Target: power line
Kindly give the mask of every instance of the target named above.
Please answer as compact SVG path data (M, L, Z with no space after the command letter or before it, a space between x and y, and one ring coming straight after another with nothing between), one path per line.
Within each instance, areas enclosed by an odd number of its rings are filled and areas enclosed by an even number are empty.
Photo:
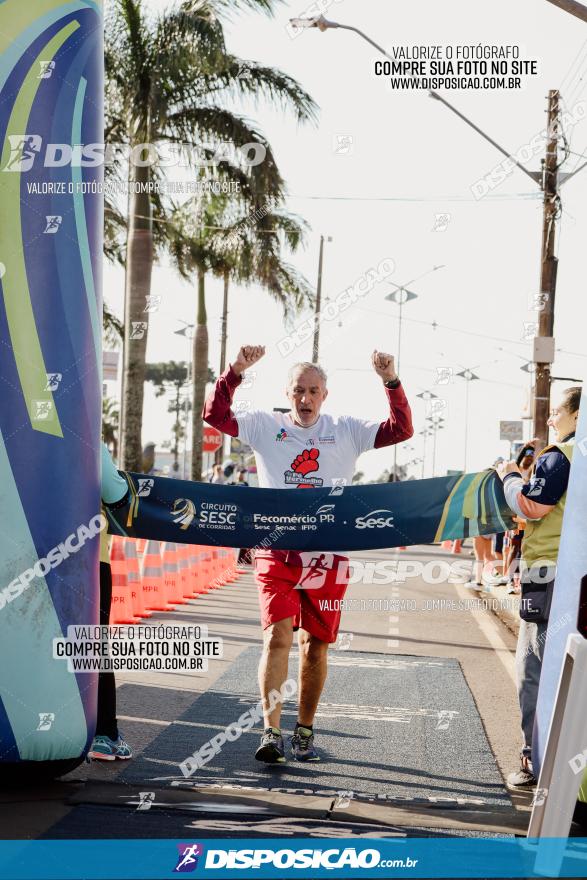
M445 330L463 335L485 339L490 341L505 342L509 344L522 345L528 345L527 342L505 338L449 326L435 321L428 321L414 318L404 317L404 321L422 325L430 327L435 330L440 329ZM396 318L391 313L380 310L357 305L356 308L363 311L385 316L389 318ZM582 358L587 358L587 354L572 352L559 348L555 349L559 353Z
M523 389L524 391L525 385L518 384L489 379L484 379L479 376L479 381L490 384L492 384L514 388L518 390ZM421 365L409 364L405 364L407 369L417 370L429 373L434 373L435 369L423 367ZM350 368L347 367L343 368L337 368L336 372L348 371L353 372L359 372L370 373L373 371L366 368Z
M459 196L445 196L441 195L432 198L416 197L369 197L325 196L297 195L291 194L286 198L293 199L327 201L366 202L386 202L409 203L468 202L478 205L480 201L474 198ZM541 199L540 193L529 193L505 194L488 194L481 202L489 202L513 201L517 200L534 201Z

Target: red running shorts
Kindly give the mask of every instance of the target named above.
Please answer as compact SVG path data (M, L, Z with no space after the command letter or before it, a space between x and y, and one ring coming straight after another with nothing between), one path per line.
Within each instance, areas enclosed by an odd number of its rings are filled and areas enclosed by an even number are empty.
M348 558L337 554L305 551L282 551L256 550L254 561L255 580L259 589L262 629L292 616L294 629L302 628L324 642L332 643L336 641L341 617L340 603L344 596L348 585L349 575Z

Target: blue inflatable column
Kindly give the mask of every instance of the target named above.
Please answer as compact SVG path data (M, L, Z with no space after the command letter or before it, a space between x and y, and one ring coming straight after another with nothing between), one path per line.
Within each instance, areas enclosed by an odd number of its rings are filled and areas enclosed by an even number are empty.
M69 625L98 622L99 559L101 372L101 271L103 216L101 186L103 169L98 150L80 147L103 142L103 86L102 3L91 0L2 0L0 7L0 390L0 776L5 777L10 764L23 774L29 766L55 774L80 761L95 726L97 675L69 673L65 660L53 659L53 638L65 635Z

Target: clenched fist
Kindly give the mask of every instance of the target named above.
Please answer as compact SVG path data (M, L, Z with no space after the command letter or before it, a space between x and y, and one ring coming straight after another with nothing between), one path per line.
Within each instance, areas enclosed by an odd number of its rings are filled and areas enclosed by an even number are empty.
M265 355L265 346L242 346L235 361L231 365L234 372L239 376L248 369L252 367L256 363Z
M389 381L393 381L398 378L395 369L395 363L394 358L392 355L375 350L372 355L372 364L377 374L381 377L384 382Z

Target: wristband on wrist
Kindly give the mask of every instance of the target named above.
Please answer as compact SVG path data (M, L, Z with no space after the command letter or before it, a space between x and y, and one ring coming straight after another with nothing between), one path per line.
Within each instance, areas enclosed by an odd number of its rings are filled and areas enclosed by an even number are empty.
M395 377L397 378L393 380L389 380L384 382L384 386L389 389L394 389L398 388L401 383L399 377Z

